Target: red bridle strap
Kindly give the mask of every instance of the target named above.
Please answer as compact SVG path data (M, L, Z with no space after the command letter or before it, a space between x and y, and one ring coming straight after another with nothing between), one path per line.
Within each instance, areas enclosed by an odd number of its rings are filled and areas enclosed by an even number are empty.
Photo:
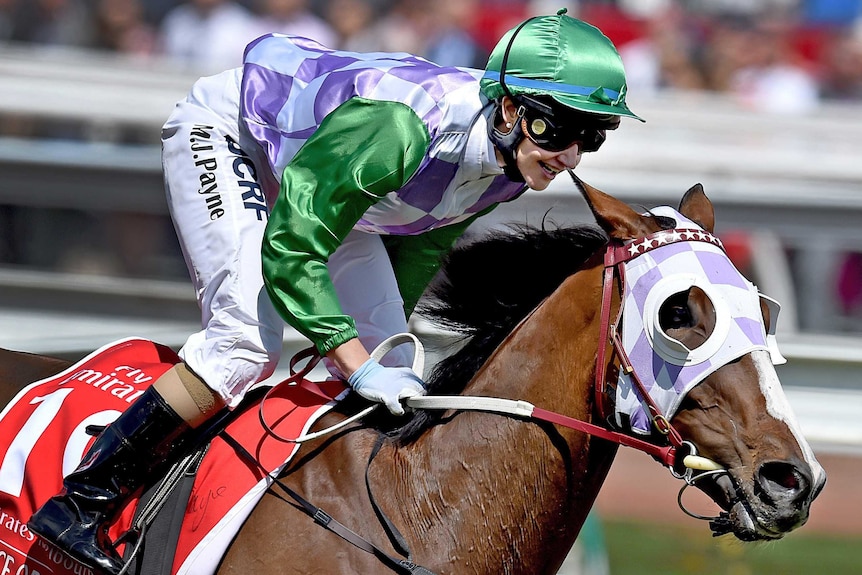
M671 446L675 448L682 445L683 439L655 403L638 376L623 346L619 331L624 305L619 306L616 321L611 322L611 311L615 277L619 279L619 293L624 295L625 281L624 263L658 246L679 241L703 241L711 243L718 242L717 238L705 232L699 233L684 231L671 230L659 232L624 245L611 238L605 250L601 308L600 315L600 330L594 388L596 406L602 421L607 421L610 414L604 410L607 381L607 369L608 363L606 350L609 343L620 362L620 369L628 375L638 394L649 410L651 420L657 431L667 436ZM619 443L640 449L652 455L647 449L619 441ZM653 444L636 440L641 443L655 447ZM619 434L623 437L630 436Z
M609 430L603 427L566 416L537 407L532 411L532 418L556 424L573 429L622 445L643 451L668 467L676 466L676 457L677 445L660 446L625 434Z
M607 347L610 343L610 319L615 271L616 267L607 263L607 256L610 251L610 247L606 253L603 277L602 298L600 312L600 330L597 353L594 388L596 409L602 421L606 421L609 414L605 412L605 398L607 378Z

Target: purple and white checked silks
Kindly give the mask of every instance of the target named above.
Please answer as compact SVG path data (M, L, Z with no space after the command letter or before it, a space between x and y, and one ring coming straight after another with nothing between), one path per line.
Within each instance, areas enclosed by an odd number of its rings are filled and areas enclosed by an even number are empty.
M286 166L327 115L349 99L358 97L372 100L403 103L415 112L427 129L432 141L420 167L405 186L389 194L365 213L355 227L369 233L408 235L464 220L490 206L513 199L524 191L525 184L509 180L498 165L493 147L487 135L487 120L492 110L487 99L480 93L479 84L483 71L463 68L443 67L407 53L361 53L331 50L309 39L272 33L248 45L244 60L241 91L241 114L245 130L259 146L277 181ZM383 133L392 127L379 126Z
M622 336L623 347L644 387L668 420L675 414L682 400L691 389L720 367L754 350L769 350L774 364L784 362L775 342L774 331L777 302L766 299L772 309L770 326L765 326L760 305L761 296L754 285L742 276L724 252L718 240L668 206L654 209L651 213L674 218L677 222L675 232L684 240L655 247L625 263L625 285ZM702 289L712 301L716 315L716 326L706 341L694 349L690 349L664 332L659 323L659 310L667 298L694 286ZM620 373L616 395L617 423L622 425L620 414L628 416L633 432L648 433L651 419L634 390L629 375ZM645 248L637 240L630 245L633 254Z

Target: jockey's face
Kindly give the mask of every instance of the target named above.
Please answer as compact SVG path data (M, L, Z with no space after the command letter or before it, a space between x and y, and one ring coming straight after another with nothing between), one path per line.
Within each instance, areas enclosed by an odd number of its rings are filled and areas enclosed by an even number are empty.
M567 169L573 169L579 164L582 153L598 150L605 138L605 124L595 122L589 115L579 118L573 114L563 115L550 113L543 116L539 109L541 102L531 100L525 105L518 104L508 97L504 97L502 101L503 119L498 129L506 133L517 125L525 136L518 146L516 153L517 167L529 188L536 190L544 190L558 173ZM603 118L608 128L612 129L617 126L610 120ZM546 107L552 113L554 109Z
M546 189L557 174L568 169L574 169L581 160L580 144L576 142L569 147L561 151L550 151L540 147L528 138L524 138L518 147L516 158L518 168L529 188L540 191Z

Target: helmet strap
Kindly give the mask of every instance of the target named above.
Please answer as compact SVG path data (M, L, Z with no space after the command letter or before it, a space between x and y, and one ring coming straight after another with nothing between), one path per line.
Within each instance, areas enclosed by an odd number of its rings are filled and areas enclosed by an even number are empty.
M519 107L519 118L513 122L513 126L509 132L502 132L497 127L497 121L503 119L502 100L497 100L496 108L488 124L488 131L490 140L500 152L504 160L503 171L507 178L514 182L525 182L524 178L517 166L516 154L518 146L525 136L520 119L523 115L523 107Z
M508 133L501 132L496 126L498 118L503 120L502 98L496 101L496 108L488 127L489 137L504 158L504 175L513 182L525 182L524 178L517 166L516 155L518 146L525 136L520 122L524 112L523 106L518 107L518 119L512 123L515 124ZM519 102L509 90L505 80L509 55L515 39L520 31L531 21L538 18L534 16L522 22L512 34L505 50L501 64L500 77L500 85L505 94L514 102Z

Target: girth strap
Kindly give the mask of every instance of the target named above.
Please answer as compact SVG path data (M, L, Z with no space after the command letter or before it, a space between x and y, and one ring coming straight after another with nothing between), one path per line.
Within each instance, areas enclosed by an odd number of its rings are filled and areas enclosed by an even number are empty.
M379 434L370 454L366 468L365 475L365 481L368 495L373 509L378 518L383 525L391 542L398 552L410 560L411 556L408 543L398 529L380 508L373 494L371 487L368 473L372 462L382 447L385 437L383 434Z
M299 504L301 509L317 523L363 551L372 554L393 570L404 575L436 575L435 573L421 566L417 565L408 559L403 559L390 555L369 541L348 528L333 518L322 509L314 505L285 484L279 478L274 478L274 483ZM227 433L221 433L221 437L236 450L238 454L254 465L265 471L260 465L255 457L246 450L243 446Z

